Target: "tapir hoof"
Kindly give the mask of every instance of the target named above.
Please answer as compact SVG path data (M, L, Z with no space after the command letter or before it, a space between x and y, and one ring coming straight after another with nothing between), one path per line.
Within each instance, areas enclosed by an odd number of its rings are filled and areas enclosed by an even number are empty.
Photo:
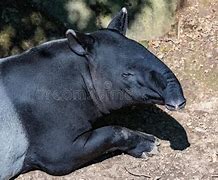
M155 137L151 135L140 132L137 132L137 133L140 137L140 139L136 146L132 149L128 151L128 155L129 154L137 158L149 159L147 158L150 157L159 153L158 148L158 147L160 144L160 140Z

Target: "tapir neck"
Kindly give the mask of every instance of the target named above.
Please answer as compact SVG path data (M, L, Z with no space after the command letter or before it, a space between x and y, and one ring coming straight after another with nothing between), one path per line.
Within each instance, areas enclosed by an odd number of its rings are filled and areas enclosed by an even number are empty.
M88 89L91 96L91 97L100 111L105 114L107 114L112 111L115 110L119 109L123 107L131 104L130 99L130 97L124 92L119 89L116 89L114 86L113 82L103 79L103 77L99 75L99 72L97 68L91 65L89 65L89 71L85 71L90 73L90 79L87 79L86 77L86 84Z
M48 43L41 45L18 56L6 58L0 64L3 67L1 72L4 77L4 85L11 88L12 99L22 99L22 102L28 103L34 101L44 104L52 102L52 104L63 105L71 108L71 112L78 108L80 112L89 109L93 111L81 113L85 116L93 115L89 117L93 119L100 116L99 112L106 111L102 108L101 104L96 108L97 101L92 90L92 81L88 72L86 61L85 57L76 55L68 46L68 42L64 39L62 40ZM90 100L90 96L95 97ZM91 92L89 96L87 92ZM79 102L80 106L76 106Z
M89 93L91 98L96 106L100 112L104 114L108 114L109 112L108 108L106 106L99 95L96 87L95 84L96 79L95 78L91 72L91 70L89 70L93 67L90 67L90 65L87 61L87 65L88 63L89 65L85 66L85 68L82 72L83 79L85 83L87 89ZM87 60L88 61L88 57Z
M120 94L120 92L112 90L112 82L106 81L104 81L100 75L98 74L100 74L98 70L95 65L95 64L92 63L93 59L92 58L94 57L86 56L86 62L85 69L82 70L82 75L87 89L89 93L91 98L98 109L102 114L108 114L111 110L115 110L120 108L123 107L124 102L123 104L119 99L114 99L116 98L115 96Z

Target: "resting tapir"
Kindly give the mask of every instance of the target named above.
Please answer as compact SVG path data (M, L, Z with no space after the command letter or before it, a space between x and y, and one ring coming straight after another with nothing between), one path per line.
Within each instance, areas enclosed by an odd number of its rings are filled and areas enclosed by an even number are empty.
M138 132L119 126L108 126L93 130L92 124L99 117L121 107L142 103L162 104L171 110L176 110L184 107L186 101L180 84L176 77L170 69L154 55L141 45L125 36L127 25L127 11L124 7L111 22L108 27L89 34L80 33L72 30L66 31L66 39L55 40L35 47L19 55L1 59L0 64L0 180L9 179L32 170L41 170L52 175L65 175L79 168L108 151L121 150L135 157L144 157L157 151L156 140L154 136Z

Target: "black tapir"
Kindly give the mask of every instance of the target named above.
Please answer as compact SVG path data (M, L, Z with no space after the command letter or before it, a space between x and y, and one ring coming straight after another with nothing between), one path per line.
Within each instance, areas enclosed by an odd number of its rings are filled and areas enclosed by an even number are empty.
M16 56L7 57L0 60L0 179L9 179L32 170L41 170L52 175L65 175L79 168L108 151L121 150L135 157L144 157L157 151L157 142L154 136L138 132L120 126L109 126L93 129L92 125L97 118L122 107L142 103L162 104L171 110L176 110L184 107L186 101L180 84L176 77L170 69L154 55L141 45L125 36L127 25L127 11L124 7L114 18L106 29L102 29L92 33L86 34L70 30L66 31L66 38L45 43Z

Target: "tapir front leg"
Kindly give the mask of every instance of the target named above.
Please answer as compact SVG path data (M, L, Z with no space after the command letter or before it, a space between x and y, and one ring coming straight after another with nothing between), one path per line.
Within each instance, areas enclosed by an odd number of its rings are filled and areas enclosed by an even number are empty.
M155 154L157 153L157 141L154 136L139 132L133 131L129 129L123 127L115 126L107 126L85 133L76 139L73 145L74 149L75 156L78 161L74 163L78 166L74 168L76 169L89 161L93 160L101 155L106 152L116 150L121 150L135 157L140 157L144 158L148 155Z

